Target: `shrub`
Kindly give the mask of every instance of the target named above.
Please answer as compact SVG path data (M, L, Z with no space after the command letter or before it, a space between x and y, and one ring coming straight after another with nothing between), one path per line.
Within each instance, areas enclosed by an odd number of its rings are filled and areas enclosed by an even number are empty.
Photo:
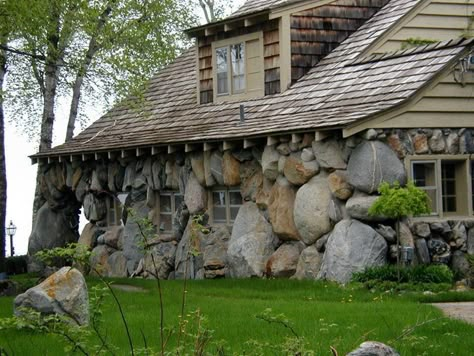
M6 271L8 275L12 275L23 274L27 272L27 255L22 255L20 256L13 256L6 258Z
M352 276L353 281L358 282L366 283L370 281L372 284L376 282L395 282L416 284L429 283L446 283L450 284L453 282L454 274L446 265L423 265L400 269L393 265L384 265L386 266L375 267L371 267L362 272L356 273Z

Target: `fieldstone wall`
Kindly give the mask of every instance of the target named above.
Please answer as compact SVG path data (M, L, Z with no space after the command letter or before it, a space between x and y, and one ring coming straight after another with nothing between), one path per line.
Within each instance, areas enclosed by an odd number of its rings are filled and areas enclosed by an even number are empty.
M167 154L110 160L51 164L43 167L45 208L49 220L49 210L65 215L82 204L89 223L79 240L93 250L92 273L99 272L107 276L135 276L167 278L272 277L323 278L345 283L355 271L393 261L396 249L394 223L381 216L369 216L367 210L377 198L377 188L382 181L406 183L407 177L403 161L407 155L426 154L453 154L474 152L473 130L375 130L371 129L347 139L335 136L319 141L309 134L296 137L282 136L272 145L261 144L246 148ZM446 263L463 274L467 269L466 253L474 254L474 221L415 222L407 221L403 223L401 245L415 247L416 257L413 263ZM159 212L156 197L160 190L178 190L184 197L184 203L179 208L174 221L174 234L166 235L156 231L156 236L144 242L136 218L147 217L154 221ZM232 226L214 225L208 221L208 192L215 187L236 187L240 187L243 203ZM120 192L128 192L122 227L106 227L106 198ZM39 227L29 245L47 239ZM136 217L127 216L127 209L131 209Z

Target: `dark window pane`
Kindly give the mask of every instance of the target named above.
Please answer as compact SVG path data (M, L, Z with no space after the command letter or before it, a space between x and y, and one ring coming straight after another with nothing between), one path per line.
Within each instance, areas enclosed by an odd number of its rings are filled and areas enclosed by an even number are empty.
M213 210L213 218L214 222L220 223L224 222L223 223L227 222L226 217L226 208L224 207L214 207Z
M225 193L224 191L220 191L218 192L213 192L213 205L216 206L225 206L226 203L225 198Z
M231 191L230 191L229 194L230 205L242 205L242 197L240 193L241 192Z
M160 214L160 226L159 228L160 232L167 231L171 231L172 229L172 218L171 214Z
M456 163L450 162L442 162L441 167L442 192L443 212L456 212L457 208L456 193Z
M435 163L431 162L425 163L417 162L413 164L413 178L416 186L420 187L431 186L436 186L435 171Z
M241 208L239 207L231 207L230 210L230 216L231 214L230 219L231 221L235 221L236 218L239 210Z
M170 213L171 211L171 196L169 195L160 195L160 212Z

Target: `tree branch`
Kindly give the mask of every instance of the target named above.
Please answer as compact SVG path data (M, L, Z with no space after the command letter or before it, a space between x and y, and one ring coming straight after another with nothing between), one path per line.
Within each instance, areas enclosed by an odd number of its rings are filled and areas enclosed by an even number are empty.
M45 61L46 59L47 58L43 55L39 55L32 53L27 52L17 49L10 47L6 45L0 45L0 49L16 54L33 58L38 60Z

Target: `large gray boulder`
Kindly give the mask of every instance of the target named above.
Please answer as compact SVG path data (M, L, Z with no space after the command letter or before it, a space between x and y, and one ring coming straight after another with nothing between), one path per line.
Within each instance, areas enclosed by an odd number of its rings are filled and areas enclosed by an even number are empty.
M87 193L84 198L83 207L84 214L87 220L91 222L96 222L102 220L106 217L107 211L105 200L101 199L97 197L92 193Z
M72 323L79 325L87 325L89 321L89 306L87 288L83 275L76 269L68 267L63 267L38 285L17 296L14 301L14 311L15 315L20 315L24 312L22 308L32 309L43 314L58 314L64 317Z
M325 279L344 283L349 282L354 272L363 271L366 267L378 266L386 264L387 244L384 238L369 226L362 223L356 220L343 220L335 226L328 240L320 271L318 275L318 279Z
M108 261L109 270L108 277L115 277L124 278L128 276L127 269L127 260L124 255L122 251L115 251L108 257Z
M272 231L272 227L266 220L260 212L256 204L252 202L247 202L240 209L233 226L231 237L227 251L230 276L236 278L246 278L255 276L260 277L264 274L267 261L274 251L278 243L278 240Z
M213 279L216 278L225 277L227 270L227 254L228 244L231 236L231 232L229 227L225 225L221 225L212 228L212 231L207 235L202 244L203 248L202 247L204 274L205 278Z
M186 186L186 190L184 196L184 200L190 214L195 214L199 213L203 211L207 208L207 193L206 189L202 186L197 178L194 173L191 173L188 179Z
M380 184L385 181L391 184L397 181L401 184L406 184L406 173L403 165L395 153L386 145L379 141L366 141L358 146L352 153L347 167L349 183L353 186L362 191L369 194L376 192Z
M143 247L143 237L137 224L133 219L128 218L123 230L123 253L127 260L127 269L129 276L133 273L138 265L139 261L143 258L144 254ZM146 201L131 203L130 209L132 209L136 215L137 219L145 218L148 217L149 209L146 204Z
M356 192L347 202L346 205L347 213L354 219L366 221L382 221L387 219L382 216L375 216L369 215L369 209L378 198L378 196L370 196L360 192Z
M51 249L57 247L63 247L69 243L78 241L79 235L77 231L71 229L72 223L65 213L65 211L54 211L48 207L48 203L45 203L38 211L36 219L29 240L28 249L28 253L31 257L37 252L44 249ZM37 265L32 268L36 270Z
M296 195L295 203L293 212L295 225L303 242L307 245L311 245L320 237L331 230L331 224L329 216L328 206L331 199L331 194L326 177L318 175L302 186L298 191Z
M367 341L362 343L359 347L346 355L347 356L400 356L400 354L394 349L382 343L374 341Z
M218 151L214 151L211 155L210 160L210 170L212 175L216 181L219 185L225 185L223 171L223 167L222 163L223 159L222 153Z
M190 221L181 240L178 245L176 250L175 265L175 279L182 279L185 275L191 279L199 279L206 278L211 279L225 277L227 270L227 251L230 234L229 227L225 225L221 225L213 226L208 233L204 233Z
M151 247L144 257L143 268L145 272L145 277L163 279L167 279L171 271L174 270L176 250L176 244L175 240L170 242L163 242Z
M300 255L297 266L296 271L293 277L294 278L299 280L304 279L315 280L319 272L322 262L323 257L323 253L318 251L316 245L312 245L303 250Z

